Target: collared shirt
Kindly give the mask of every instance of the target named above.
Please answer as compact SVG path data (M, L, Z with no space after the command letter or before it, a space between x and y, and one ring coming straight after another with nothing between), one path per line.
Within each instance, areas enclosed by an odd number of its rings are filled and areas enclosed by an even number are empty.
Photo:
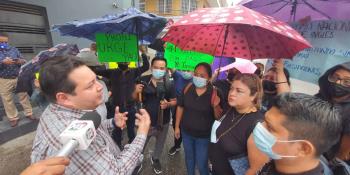
M142 160L142 152L146 139L146 135L137 135L133 142L125 146L123 151L120 151L110 136L113 126L112 119L102 120L98 129L96 130L97 134L95 138L87 150L75 150L70 156L70 164L66 169L65 173L74 175L78 174L82 174L86 175L91 174L109 175L116 174L120 175L131 174L135 168ZM59 136L63 131L72 121L77 120L82 117L82 115L86 113L86 111L70 109L56 104L50 104L43 113L39 123L35 139L32 147L31 162L33 163L56 155L63 145L59 142Z
M1 50L0 48L0 78L16 78L18 75L21 65L22 64L15 64L7 65L2 63L3 60L7 58L5 57L9 57L12 59L19 59L23 58L18 49L14 47L10 46L9 47L8 49Z

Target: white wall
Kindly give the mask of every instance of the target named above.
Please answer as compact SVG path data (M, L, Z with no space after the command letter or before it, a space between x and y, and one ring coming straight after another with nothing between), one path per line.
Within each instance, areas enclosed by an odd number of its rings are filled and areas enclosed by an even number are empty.
M292 92L296 92L303 93L311 95L313 95L317 94L319 90L319 86L318 85L307 82L292 78L290 78L291 84L291 88Z
M131 0L12 0L14 1L36 5L42 6L46 8L48 14L49 24L51 26L55 24L63 24L66 22L76 20L80 20L100 17L106 14L117 13L122 11L122 8L126 9L131 6ZM58 32L52 32L52 37L54 45L61 43L74 43L78 44L79 48L88 47L92 41L85 39L69 37L63 37L58 34ZM117 9L112 6L113 2L118 2L119 6L122 7Z

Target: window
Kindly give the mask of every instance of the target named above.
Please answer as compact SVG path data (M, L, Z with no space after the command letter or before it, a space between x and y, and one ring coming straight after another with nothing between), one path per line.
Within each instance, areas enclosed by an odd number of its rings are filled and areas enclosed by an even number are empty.
M182 14L186 14L193 11L197 9L197 0L182 0Z
M159 0L159 13L162 14L167 13L171 13L172 11L172 0Z
M143 12L145 12L145 0L139 0L138 7L139 10Z

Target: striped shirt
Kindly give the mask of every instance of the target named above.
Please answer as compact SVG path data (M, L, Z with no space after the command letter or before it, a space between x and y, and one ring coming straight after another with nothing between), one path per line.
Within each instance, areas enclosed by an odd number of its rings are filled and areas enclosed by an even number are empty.
M119 174L117 175L131 174L136 166L140 164L143 158L142 153L146 138L146 135L137 135L133 142L125 146L123 151L120 151L110 136L111 132L114 128L111 118L107 120L103 120L96 132L98 133L87 150L74 151L70 156L70 164L66 169L65 174L80 175L78 174L86 175L95 174L106 175ZM31 158L32 163L45 159L49 157L55 156L63 145L59 142L59 136L63 131L71 122L80 118L86 111L70 109L56 104L50 104L46 109L42 115L39 123L35 139L33 144Z

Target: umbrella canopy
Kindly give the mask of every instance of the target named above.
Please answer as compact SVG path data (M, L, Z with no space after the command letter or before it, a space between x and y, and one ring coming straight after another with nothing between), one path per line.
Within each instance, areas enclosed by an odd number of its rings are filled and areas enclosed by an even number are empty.
M212 62L211 66L213 73L215 70L220 68L221 71L222 67L230 64L234 62L235 60L236 59L221 57L215 57L213 63ZM220 72L218 76L217 75L217 79L226 79L226 73L224 72Z
M297 21L306 17L310 16L312 20L328 20L332 19L339 20L345 20L350 18L350 0L254 0L244 4L244 6L257 11L274 17L277 19L285 21Z
M130 8L120 14L114 14L106 15L100 18L78 21L67 22L66 24L53 26L53 31L59 31L62 36L72 36L81 38L85 38L90 40L95 41L95 34L98 33L123 34L134 34L138 37L139 41L143 44L148 43L152 43L156 37L165 27L167 22L166 18L154 15L155 14L145 13L141 12L134 8Z
M159 52L164 52L165 50L164 51L164 46L165 42L160 39L156 38L158 39L155 39L153 43L151 43L148 47L155 50Z
M76 56L79 52L78 46L75 44L59 44L49 49L40 52L30 61L29 61L21 67L19 74L19 80L23 77L32 77L35 73L39 71L40 67L40 65L48 59L57 56L72 55Z
M39 71L40 67L41 64L51 57L69 55L77 55L79 52L77 45L73 44L59 44L54 47L47 50L42 51L30 61L23 65L20 70L16 87L16 92L28 92L28 94L31 94L32 88L32 83L35 77L35 73Z
M170 27L170 29L163 38L164 41L170 42L185 50L192 50L222 57L236 57L248 59L265 58L291 58L300 51L311 46L300 34L284 22L275 20L274 18L259 13L242 6L236 6L224 8L206 8L197 10L187 15Z
M254 63L249 60L239 58L235 58L235 62L225 66L220 69L220 72L226 71L230 69L235 68L242 73L247 73L252 74L256 71L257 67Z

